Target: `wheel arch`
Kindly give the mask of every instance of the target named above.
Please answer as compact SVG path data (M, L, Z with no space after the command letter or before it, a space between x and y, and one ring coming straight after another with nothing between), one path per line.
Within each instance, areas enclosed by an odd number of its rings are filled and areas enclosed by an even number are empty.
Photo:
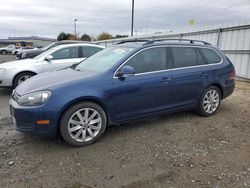
M35 75L37 75L37 73L33 71L28 70L26 71L21 71L15 74L15 75L12 80L12 86L14 86L14 82L17 76L23 73L31 73Z
M96 104L100 106L104 111L106 115L107 121L107 127L110 121L109 112L106 105L101 99L94 97L85 97L83 98L78 98L69 102L70 103L67 103L59 113L57 125L57 131L58 131L60 126L60 122L62 118L62 117L67 110L73 106L79 103L86 102L91 102Z
M6 49L3 49L1 50L0 51L1 54L4 50L7 54L7 50Z
M208 87L213 86L217 87L220 91L221 95L222 100L223 99L224 93L222 85L218 83L213 83Z

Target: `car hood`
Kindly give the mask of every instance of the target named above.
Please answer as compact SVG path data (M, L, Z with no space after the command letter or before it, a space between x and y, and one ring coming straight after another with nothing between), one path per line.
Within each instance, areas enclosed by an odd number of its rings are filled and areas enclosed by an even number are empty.
M19 66L23 66L32 64L37 62L37 60L35 59L26 59L22 60L12 61L0 64L0 68L4 68L8 69L13 68L17 68Z
M76 71L70 68L67 68L67 69L50 72L43 73L33 77L27 80L21 84L16 88L16 91L18 95L23 95L25 94L43 90L52 90L56 88L62 87L68 84L75 83L75 81L80 80L87 79L95 76L99 73L88 71L84 72Z
M40 53L44 51L45 50L39 49L24 49L22 50L21 51L21 52L30 53L39 52Z
M23 60L19 60L7 62L0 64L0 68L4 68L8 69L11 68L15 68L19 66L23 66L32 64L37 62L37 60L35 59L25 59Z

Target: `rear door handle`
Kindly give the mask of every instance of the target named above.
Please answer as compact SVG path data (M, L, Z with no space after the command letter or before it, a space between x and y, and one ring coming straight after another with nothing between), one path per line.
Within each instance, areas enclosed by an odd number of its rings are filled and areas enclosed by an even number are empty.
M161 82L170 82L171 80L171 78L165 77L163 78L162 78Z

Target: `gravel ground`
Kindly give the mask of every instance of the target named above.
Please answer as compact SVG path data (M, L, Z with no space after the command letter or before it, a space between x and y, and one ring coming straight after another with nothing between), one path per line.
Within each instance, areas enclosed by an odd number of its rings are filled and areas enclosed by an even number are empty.
M250 128L250 83L238 81L235 93L223 101L217 114L207 118L201 117L192 112L184 112L176 114L158 117L142 121L111 127L107 130L103 138L93 145L81 148L73 148L64 143L60 138L41 138L28 136L18 132L12 128L7 105L11 90L0 90L0 131L0 187L68 187L72 188L103 187L145 188L158 187L209 187L213 188L230 187L250 187L250 142L249 138Z

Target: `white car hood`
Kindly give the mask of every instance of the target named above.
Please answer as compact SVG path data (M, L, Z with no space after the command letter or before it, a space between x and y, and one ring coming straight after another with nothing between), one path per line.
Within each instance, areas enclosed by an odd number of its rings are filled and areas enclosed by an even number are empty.
M20 66L26 66L24 65L28 66L26 65L32 65L37 62L39 61L36 59L24 59L22 60L12 61L0 64L0 68L5 68L7 69L12 68L16 68Z

